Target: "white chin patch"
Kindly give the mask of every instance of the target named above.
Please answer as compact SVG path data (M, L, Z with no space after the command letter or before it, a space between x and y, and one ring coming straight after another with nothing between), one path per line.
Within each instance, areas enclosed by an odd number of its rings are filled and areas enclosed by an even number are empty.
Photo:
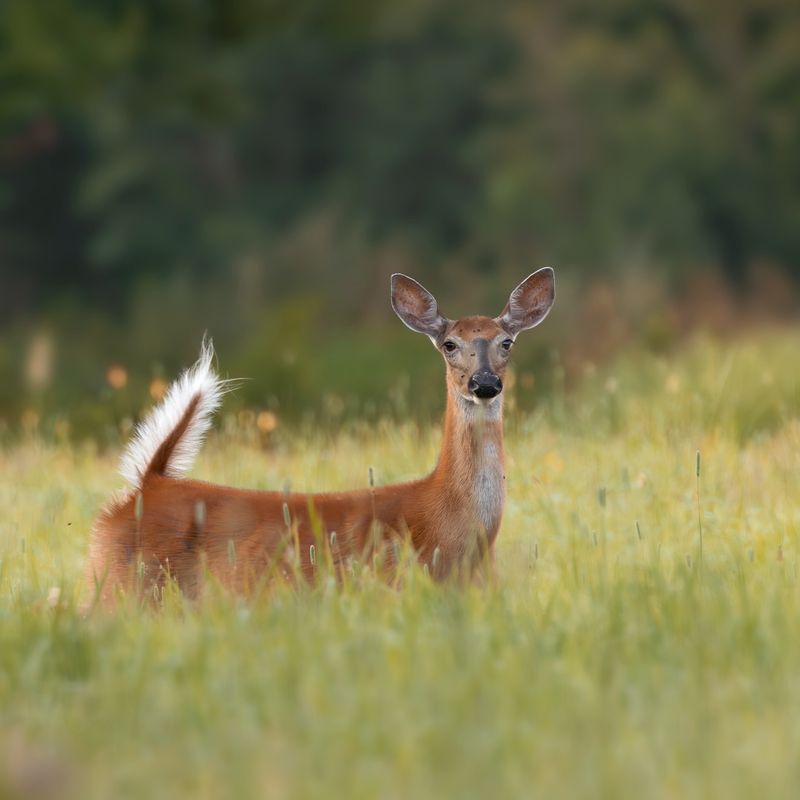
M497 401L501 394L496 395L491 398L479 398L474 395L470 394L468 395L461 395L464 399L478 406L488 406L492 404Z

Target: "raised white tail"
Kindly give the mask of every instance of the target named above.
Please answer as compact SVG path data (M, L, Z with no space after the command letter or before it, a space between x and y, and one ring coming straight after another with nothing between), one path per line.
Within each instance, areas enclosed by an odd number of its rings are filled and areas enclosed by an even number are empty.
M220 379L212 367L214 352L211 340L203 341L199 360L172 384L164 398L137 427L121 459L119 469L133 490L140 490L148 475L166 475L172 477L181 477L190 469L211 424L212 416L219 406L227 382Z

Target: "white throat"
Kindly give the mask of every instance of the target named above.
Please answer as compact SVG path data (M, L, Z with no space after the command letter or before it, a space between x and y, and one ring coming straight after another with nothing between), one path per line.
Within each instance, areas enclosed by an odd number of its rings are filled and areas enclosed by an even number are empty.
M490 536L494 535L502 517L505 495L505 478L501 452L497 442L492 438L487 438L480 446L476 455L478 460L474 478L474 492L475 510L478 520Z
M495 536L501 520L505 497L505 479L502 446L502 429L498 430L497 425L502 426L502 394L488 402L474 402L459 394L458 399L459 412L463 421L470 429L474 444L474 470L472 480L471 492L476 520L490 537Z

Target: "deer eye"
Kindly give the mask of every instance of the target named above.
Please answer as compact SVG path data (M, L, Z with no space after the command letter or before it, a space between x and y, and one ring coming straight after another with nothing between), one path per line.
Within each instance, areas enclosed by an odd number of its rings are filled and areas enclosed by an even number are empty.
M504 351L509 352L514 342L510 339L506 339L501 343L501 347Z
M457 348L456 343L450 340L446 340L442 346L444 351L447 353L453 353Z

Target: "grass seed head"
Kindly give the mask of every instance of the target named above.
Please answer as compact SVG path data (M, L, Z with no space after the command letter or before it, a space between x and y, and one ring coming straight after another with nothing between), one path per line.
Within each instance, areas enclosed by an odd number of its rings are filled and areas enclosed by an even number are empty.
M204 527L206 516L206 508L205 503L201 500L196 503L194 509L194 518L197 528L201 529Z

